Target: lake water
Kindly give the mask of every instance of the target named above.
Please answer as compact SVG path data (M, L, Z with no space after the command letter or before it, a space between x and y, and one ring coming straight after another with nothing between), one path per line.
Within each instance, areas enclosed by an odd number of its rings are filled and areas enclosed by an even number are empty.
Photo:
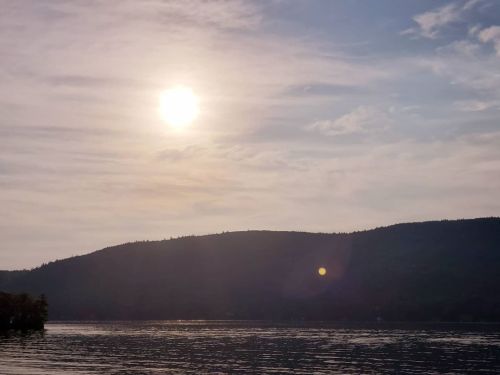
M420 325L297 323L293 324L261 322L156 321L152 322L47 323L45 333L0 335L0 374L201 374L205 373L220 374L232 373L275 374L293 373L300 374L376 374L380 373L425 374L476 374L500 373L500 327L487 325Z

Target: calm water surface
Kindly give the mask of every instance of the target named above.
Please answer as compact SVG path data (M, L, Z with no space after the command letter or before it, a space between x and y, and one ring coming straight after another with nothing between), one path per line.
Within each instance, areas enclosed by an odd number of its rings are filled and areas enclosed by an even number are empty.
M258 322L157 321L153 322L129 322L55 323L47 324L45 332L24 335L16 334L0 336L0 374L196 374L205 373L220 374L233 373L282 374L286 373L307 374L368 374L389 373L412 374L422 373L431 374L490 374L500 373L500 327L483 325L353 325L318 323L283 324Z

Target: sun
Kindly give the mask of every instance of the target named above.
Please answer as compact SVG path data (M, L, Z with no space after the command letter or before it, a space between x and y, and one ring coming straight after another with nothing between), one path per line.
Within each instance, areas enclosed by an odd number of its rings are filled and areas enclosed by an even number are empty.
M327 272L327 271L325 267L322 267L318 268L318 274L321 276L325 276Z
M160 96L159 108L162 119L171 126L177 128L181 128L193 122L197 118L199 111L199 100L191 88L183 86L176 86L162 92Z

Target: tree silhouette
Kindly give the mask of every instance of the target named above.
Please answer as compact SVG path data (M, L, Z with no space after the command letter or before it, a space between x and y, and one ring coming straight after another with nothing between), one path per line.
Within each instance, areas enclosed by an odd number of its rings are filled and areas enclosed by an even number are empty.
M17 329L23 330L34 329L38 330L43 328L48 316L48 305L45 296L43 295L38 298L34 298L25 293L19 294L11 294L0 292L0 330Z

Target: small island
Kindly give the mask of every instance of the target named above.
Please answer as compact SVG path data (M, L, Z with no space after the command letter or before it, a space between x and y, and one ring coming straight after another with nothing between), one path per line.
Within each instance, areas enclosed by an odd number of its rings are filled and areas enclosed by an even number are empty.
M41 295L39 298L35 298L25 293L19 294L12 294L0 292L0 330L42 330L47 319L48 315L48 305L45 296Z

